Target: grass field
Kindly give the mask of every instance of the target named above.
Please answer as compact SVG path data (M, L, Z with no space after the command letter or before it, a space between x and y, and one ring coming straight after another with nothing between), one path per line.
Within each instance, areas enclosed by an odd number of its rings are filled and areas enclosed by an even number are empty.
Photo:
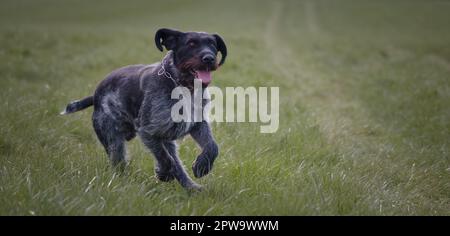
M450 215L450 13L450 1L255 1L135 1L110 1L42 0L36 1L13 0L0 2L0 215L382 215ZM153 175L153 158L137 138L130 143L129 150L132 162L126 175L118 176L111 170L106 156L91 127L92 108L69 116L57 115L68 102L91 94L97 85L111 70L125 65L156 62L163 57L153 44L153 33L160 27L216 32L222 35L227 43L229 52L227 63L215 74L213 84L222 88L229 86L280 86L280 128L275 134L259 134L259 123L213 123L213 131L220 148L220 155L211 174L197 181L206 188L200 193L189 194L176 183L159 183ZM190 137L180 141L180 157L189 168L199 151Z

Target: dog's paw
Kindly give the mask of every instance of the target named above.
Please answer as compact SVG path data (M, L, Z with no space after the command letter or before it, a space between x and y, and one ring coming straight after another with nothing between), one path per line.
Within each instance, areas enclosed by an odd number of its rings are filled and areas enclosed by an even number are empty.
M193 162L192 168L194 175L196 178L200 178L208 174L212 168L213 166L213 162L209 160L210 159L204 156L199 156L194 163Z
M173 178L175 178L173 174L169 172L159 171L160 170L155 170L155 177L159 180L163 182L169 182L173 180L175 179Z
M191 192L199 192L203 190L203 186L196 183L192 183L190 184L186 186L185 185L185 189Z

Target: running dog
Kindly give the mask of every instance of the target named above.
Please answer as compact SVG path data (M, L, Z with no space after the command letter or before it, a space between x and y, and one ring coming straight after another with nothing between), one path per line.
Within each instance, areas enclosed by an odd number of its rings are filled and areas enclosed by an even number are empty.
M206 88L212 79L211 73L224 63L227 55L227 48L223 40L219 35L202 32L182 32L177 30L162 28L155 33L155 43L158 50L163 51L163 46L169 51L161 62L147 65L131 65L116 70L111 73L98 85L93 96L69 103L66 108L61 114L67 114L79 111L93 105L94 109L92 117L94 129L99 140L104 147L113 166L122 170L128 163L125 143L138 135L144 144L153 154L155 158L155 173L157 178L162 181L169 181L176 179L184 188L198 190L202 187L193 181L187 174L177 153L177 146L175 140L190 134L202 149L201 154L197 157L192 166L194 176L199 178L209 173L218 154L218 147L215 141L208 123L203 119L199 122L190 122L186 121L174 122L171 117L171 108L179 100L170 98L173 89L179 86L186 86L193 94L194 80L199 79ZM221 55L220 62L216 59L219 51ZM203 104L208 103L208 99L204 99Z

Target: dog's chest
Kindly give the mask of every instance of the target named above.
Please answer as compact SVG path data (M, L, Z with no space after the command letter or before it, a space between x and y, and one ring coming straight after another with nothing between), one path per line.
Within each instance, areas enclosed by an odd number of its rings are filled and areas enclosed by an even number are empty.
M203 121L203 109L204 105L201 99L195 100L199 98L192 97L189 99L174 99L171 108L171 117L173 128L178 135L176 136L182 136L190 132L193 127L194 127L196 123Z
M184 136L189 133L196 124L203 121L203 109L206 105L208 101L202 99L198 100L198 97L190 96L192 97L185 97L178 99L173 99L162 101L157 99L152 103L150 112L144 113L149 115L144 120L144 125L140 128L145 130L146 132L158 137L168 139L177 139Z

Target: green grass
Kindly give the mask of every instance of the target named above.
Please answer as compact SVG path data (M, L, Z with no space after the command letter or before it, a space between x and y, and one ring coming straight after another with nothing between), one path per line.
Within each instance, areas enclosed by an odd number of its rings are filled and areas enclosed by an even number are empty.
M47 0L33 1L14 0L0 2L0 215L322 215L450 215L450 1L298 1L163 1L152 3L145 1L54 1ZM67 102L90 94L107 73L120 66L155 62L164 56L153 46L153 34L159 26L221 33L228 45L229 57L225 66L215 73L214 86L280 86L280 129L275 134L259 134L259 123L214 123L213 131L220 148L220 155L211 174L199 180L206 190L191 195L175 183L160 183L153 177L153 158L138 140L133 140L128 147L133 162L125 175L117 177L111 169L101 146L96 139L90 121L92 108L69 116L57 115ZM189 167L200 151L189 137L179 141L181 159Z

